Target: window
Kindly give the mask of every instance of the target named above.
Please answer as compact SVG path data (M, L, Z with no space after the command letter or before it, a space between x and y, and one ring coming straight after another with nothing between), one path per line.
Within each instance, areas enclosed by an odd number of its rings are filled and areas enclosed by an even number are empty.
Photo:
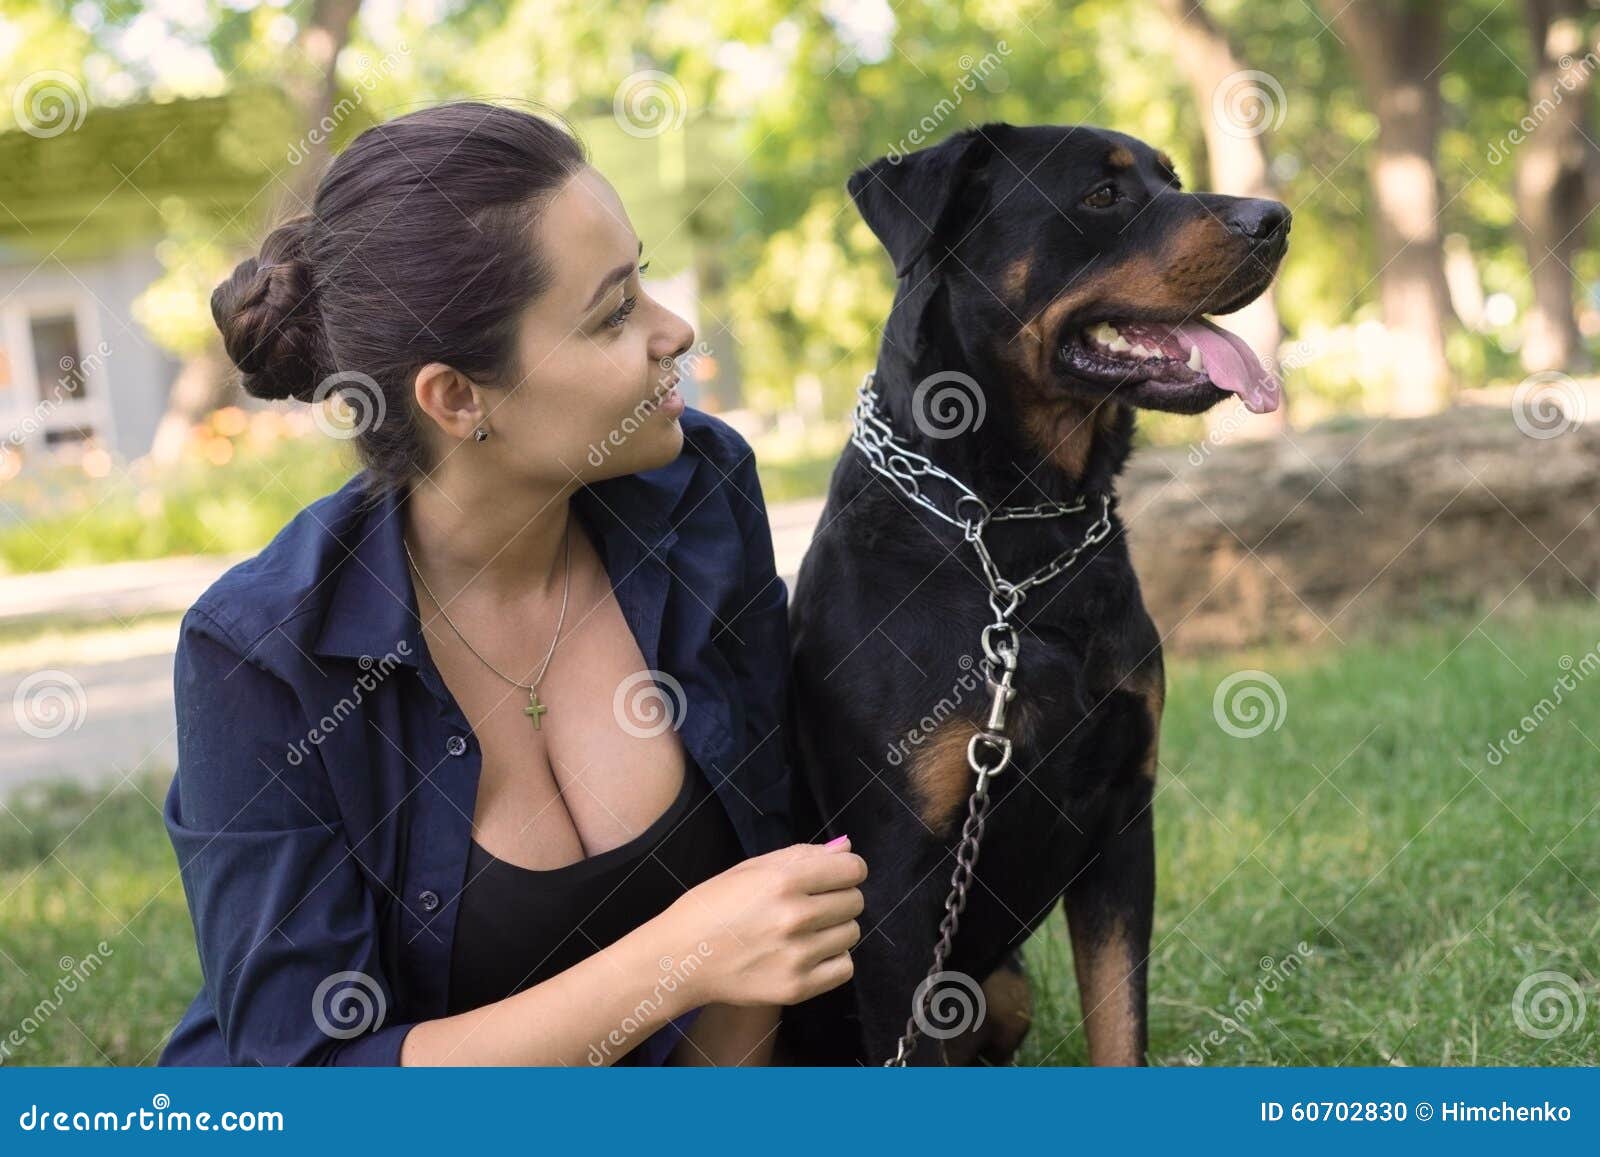
M30 320L30 334L33 350L40 401L82 401L86 395L86 377L83 367L76 320L72 313L34 315Z

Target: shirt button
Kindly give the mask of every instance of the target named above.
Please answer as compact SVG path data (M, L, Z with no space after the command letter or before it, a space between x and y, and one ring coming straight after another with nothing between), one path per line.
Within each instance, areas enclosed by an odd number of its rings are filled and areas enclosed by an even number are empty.
M452 756L462 756L466 751L468 746L466 740L461 735L451 735L447 742L447 751Z
M425 911L432 912L439 906L439 897L433 890L425 890L419 894L418 900Z

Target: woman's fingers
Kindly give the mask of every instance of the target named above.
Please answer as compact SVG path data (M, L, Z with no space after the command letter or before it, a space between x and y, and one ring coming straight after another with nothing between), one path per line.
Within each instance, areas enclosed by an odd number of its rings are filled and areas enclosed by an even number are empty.
M833 851L828 853L802 857L792 862L796 878L805 891L814 894L860 885L867 877L866 861L860 856L852 852Z
M858 921L852 919L825 929L817 933L808 941L807 950L812 959L819 961L847 952L857 944L861 937L861 929Z
M852 977L854 969L853 959L848 952L843 952L816 963L807 975L807 982L813 995L826 992L846 982Z
M799 926L805 932L829 927L860 916L864 908L864 896L858 888L845 888L834 890L809 897L807 901L808 908L806 916Z

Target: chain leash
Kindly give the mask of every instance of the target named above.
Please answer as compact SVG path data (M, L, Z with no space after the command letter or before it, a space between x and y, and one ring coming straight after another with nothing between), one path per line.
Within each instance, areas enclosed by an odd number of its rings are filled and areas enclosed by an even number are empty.
M878 411L873 372L868 372L859 388L850 439L872 471L893 483L902 495L962 532L963 539L972 545L984 574L993 621L983 627L980 640L984 654L981 666L992 701L984 726L970 737L965 755L974 779L930 968L912 996L912 1010L893 1057L883 1062L884 1067L904 1067L921 1036L926 1007L953 945L980 851L990 799L989 781L1010 766L1013 742L1006 734L1006 709L1016 694L1014 686L1021 644L1014 619L1029 590L1052 580L1074 565L1086 549L1105 540L1110 532L1111 493L1100 493L1101 514L1081 540L1016 583L1003 578L983 536L991 522L1053 518L1089 510L1091 494L1066 502L1047 501L1027 506L989 506L970 487L900 441L886 418ZM933 481L955 493L953 516L922 492L922 481Z

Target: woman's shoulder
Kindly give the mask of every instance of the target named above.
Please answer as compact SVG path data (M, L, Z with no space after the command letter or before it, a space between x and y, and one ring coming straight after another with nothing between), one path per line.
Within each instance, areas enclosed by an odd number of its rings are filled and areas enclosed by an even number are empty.
M233 565L208 586L191 607L184 623L205 628L214 635L217 627L237 647L250 649L267 634L291 628L299 621L318 622L336 585L330 581L359 540L361 523L379 500L366 490L364 473L357 473L338 490L306 505L256 554Z

